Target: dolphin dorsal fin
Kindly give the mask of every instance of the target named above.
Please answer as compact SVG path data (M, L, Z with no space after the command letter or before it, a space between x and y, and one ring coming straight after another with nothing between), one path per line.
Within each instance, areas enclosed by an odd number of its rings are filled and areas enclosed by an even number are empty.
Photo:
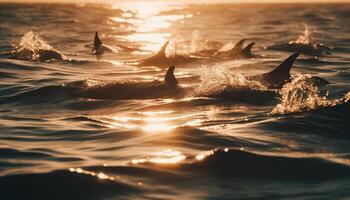
M102 41L100 40L98 32L95 33L94 42L94 49L98 49L102 44Z
M290 56L277 67L273 70L271 72L267 73L264 76L263 75L265 84L272 88L279 89L283 87L285 83L289 82L291 79L290 71L296 58L299 56L299 53L295 53Z
M266 74L271 75L283 76L287 75L290 76L290 72L291 68L292 67L295 60L299 55L301 53L295 53L290 56L277 67L275 69L268 73Z
M247 57L249 57L253 56L251 52L252 47L255 45L255 42L251 42L253 43L249 43L241 52L241 54Z
M246 40L247 39L244 39L240 40L240 41L236 43L232 50L242 50L242 47L243 45Z
M168 69L164 78L165 83L168 85L172 86L176 86L178 83L177 79L176 79L174 74L175 66L170 66Z
M248 76L247 79L261 82L268 86L269 88L274 89L279 89L283 87L287 82L291 81L291 77L290 72L292 66L295 60L299 55L299 53L295 53L290 56L277 67L275 69L270 72L264 74L252 76Z
M164 44L163 45L156 55L157 56L162 57L166 57L165 51L169 43L169 41L168 41Z

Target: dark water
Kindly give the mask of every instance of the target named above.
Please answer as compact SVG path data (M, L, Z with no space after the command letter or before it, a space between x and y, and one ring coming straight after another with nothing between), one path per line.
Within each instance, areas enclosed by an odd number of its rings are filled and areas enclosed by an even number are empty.
M271 5L192 5L139 3L135 4L97 5L21 4L0 4L0 134L0 199L234 199L350 199L350 120L349 87L350 73L349 4ZM110 82L131 80L140 81L162 79L167 67L141 67L124 63L144 58L156 52L167 39L171 41L167 54L189 54L208 49L210 41L224 43L235 42L244 38L257 43L252 51L262 58L219 61L207 60L178 65L175 74L181 84L196 88L194 92L180 98L157 98L142 100L109 100L78 98L66 93L67 84L81 83L81 87L100 86ZM304 31L303 23L307 24L314 41L332 47L332 54L317 56L300 55L291 72L296 79L279 91L278 99L267 96L264 91L252 93L242 74L257 74L271 70L291 53L265 50L267 46L296 40ZM65 58L61 61L44 62L9 59L8 53L19 43L30 48L49 49L53 48ZM102 40L113 48L113 52L108 52L98 59L90 54L94 31L99 31ZM207 98L205 94L216 92L228 87L244 87L247 92L241 92L238 99ZM308 81L310 76L319 76L332 83L326 86L318 87ZM111 90L105 92L119 92Z

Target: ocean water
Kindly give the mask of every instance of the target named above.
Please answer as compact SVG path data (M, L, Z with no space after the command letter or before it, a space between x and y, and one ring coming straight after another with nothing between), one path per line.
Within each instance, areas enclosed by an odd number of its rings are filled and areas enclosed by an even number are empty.
M215 4L117 3L112 5L72 4L0 4L0 199L8 200L19 199L206 199L350 199L350 92L350 26L350 4ZM142 85L145 81L162 80L168 66L139 66L127 63L145 58L157 52L166 41L170 41L166 54L171 55L193 55L203 50L211 50L215 44L231 45L244 38L256 43L252 52L260 57L223 60L205 59L176 65L175 75L182 86L195 89L179 97L152 97L151 90L139 91L135 99L112 99L98 98L103 93L118 94L136 89L132 85L122 90L105 89L106 85L132 80ZM303 54L298 57L291 71L294 79L279 90L267 91L256 85L247 84L244 75L260 74L271 70L289 56L290 52L265 50L271 45L301 40L325 45L331 49L331 54L309 55ZM12 56L23 48L37 53L41 50L57 51L63 60L42 60L35 54ZM96 30L100 35L101 40L112 50L100 56L91 55L93 39ZM71 84L85 91L92 87L96 90L97 98L86 98L72 95L67 90ZM212 95L232 87L240 91L228 98L216 98ZM309 80L315 76L328 80L331 84L320 86Z

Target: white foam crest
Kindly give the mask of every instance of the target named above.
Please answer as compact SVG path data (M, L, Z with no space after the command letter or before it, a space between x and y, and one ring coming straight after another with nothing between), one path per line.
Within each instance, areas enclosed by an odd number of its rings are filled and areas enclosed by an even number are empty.
M201 82L196 89L195 94L200 95L209 95L222 92L226 89L250 89L265 90L266 88L262 86L259 82L247 80L243 74L231 74L230 69L226 66L222 64L218 64L211 67L204 67L200 70Z
M17 59L23 60L34 61L43 61L56 60L60 60L64 59L64 57L61 53L57 51L38 35L36 34L32 31L30 31L23 36L20 41L11 52L13 57Z
M53 50L53 48L44 40L38 35L36 34L32 31L31 31L27 33L21 38L21 40L19 44L18 43L17 49L21 50L26 49L30 50L34 52L35 52L41 49L42 50Z
M346 102L350 99L350 92L346 94L344 98L338 99L328 99L327 96L329 95L321 95L319 89L317 85L313 80L311 75L301 75L294 78L292 82L287 84L282 88L280 92L281 96L281 103L277 104L275 108L269 114L282 114L300 112L317 109L316 108L334 106Z
M71 82L63 84L63 86L71 88L82 89L82 90L91 88L106 85L107 83L107 81L98 81L90 79L88 79L88 78L84 80Z

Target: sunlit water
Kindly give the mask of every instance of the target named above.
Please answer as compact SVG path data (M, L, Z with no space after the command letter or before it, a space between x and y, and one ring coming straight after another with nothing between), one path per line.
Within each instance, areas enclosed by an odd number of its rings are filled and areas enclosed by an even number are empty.
M206 5L160 4L137 4L93 5L60 5L0 4L0 23L0 92L0 199L244 199L346 199L350 194L350 122L349 87L350 75L349 5ZM178 99L168 98L137 100L105 100L78 98L66 94L62 89L74 81L82 81L82 88L109 82L134 80L139 81L162 80L167 67L140 67L124 63L144 58L158 51L165 41L171 40L166 54L190 54L211 48L211 41L231 45L244 38L257 43L253 51L263 58L220 61L206 60L177 66L175 74L182 85L195 87L194 92ZM263 86L246 82L243 75L268 72L291 53L264 50L266 46L279 43L297 42L306 43L311 39L333 48L332 54L315 57L301 55L293 66L292 73L295 79L281 90L281 99L266 97ZM239 99L220 99L204 97L228 87L262 91L257 93L243 92ZM99 58L91 55L94 32L99 31L102 41L113 48L113 52L108 52ZM33 59L29 61L10 59L5 55L19 45L33 50ZM39 62L36 58L38 49L57 51L64 57L65 61ZM330 81L330 85L321 88L308 81L311 75L316 75ZM308 30L304 30L303 23L307 24Z

